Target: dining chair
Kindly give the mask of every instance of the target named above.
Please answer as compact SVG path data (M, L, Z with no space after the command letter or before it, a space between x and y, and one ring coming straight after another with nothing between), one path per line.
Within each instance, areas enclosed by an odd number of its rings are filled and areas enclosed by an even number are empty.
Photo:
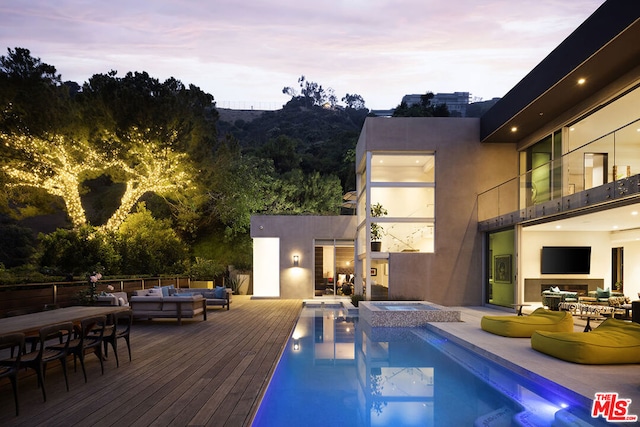
M132 310L125 311L114 313L113 318L113 325L107 326L103 339L104 345L104 352L105 358L108 354L108 344L110 343L113 349L115 355L117 368L119 366L119 361L117 349L117 343L118 339L124 339L127 345L130 362L132 360L130 342L130 333L133 320L133 315Z
M38 332L25 334L25 346L23 346L22 351L26 351L27 344L29 345L32 351L35 347L39 339ZM27 309L18 309L16 310L12 310L6 313L5 317L13 317L28 314L34 311ZM13 359L14 355L15 348L11 348L11 356Z
M79 326L75 328L75 336L70 341L68 345L68 354L74 354L74 372L76 369L76 360L79 358L85 382L87 382L87 378L84 360L87 353L92 353L96 354L100 362L102 375L104 373L104 369L102 351L102 343L106 322L106 316L95 316L82 319ZM63 344L57 344L47 347L50 349L58 349L62 348Z
M18 372L25 342L25 335L22 333L13 333L0 336L0 350L10 349L12 354L10 358L0 360L0 378L9 378L12 384L16 413L17 417L19 414L18 386ZM13 358L14 349L17 349L17 356Z
M62 366L67 391L69 391L69 387L66 364L66 359L68 352L69 344L73 331L73 324L68 322L46 326L39 330L39 339L35 349L22 355L20 366L33 369L37 372L38 384L41 387L44 401L46 402L45 375L47 363L59 360ZM46 342L54 338L62 341L57 348L48 347Z

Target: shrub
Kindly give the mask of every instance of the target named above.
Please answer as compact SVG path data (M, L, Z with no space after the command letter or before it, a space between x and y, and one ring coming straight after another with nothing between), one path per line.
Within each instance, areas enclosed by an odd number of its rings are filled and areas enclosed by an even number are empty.
M361 294L354 294L352 295L351 296L351 300L352 304L356 307L358 307L360 301L362 301L365 299L363 295Z

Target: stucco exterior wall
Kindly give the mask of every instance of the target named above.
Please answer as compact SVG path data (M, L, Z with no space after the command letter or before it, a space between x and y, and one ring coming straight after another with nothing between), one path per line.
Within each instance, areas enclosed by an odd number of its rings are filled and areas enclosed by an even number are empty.
M312 298L314 294L314 280L313 276L314 268L314 239L354 239L356 227L356 216L298 216L258 215L251 218L251 238L275 237L280 239L279 269L280 275L280 298ZM293 254L300 256L298 268L293 266ZM260 277L254 277L254 287L259 285Z
M389 261L389 291L391 296L398 295L416 297L444 305L482 305L482 235L478 232L477 215L477 194L518 175L518 155L514 144L482 144L479 139L479 118L367 118L357 146L357 164L360 164L368 151L380 152L431 151L436 153L435 177L436 175L435 253L391 253Z

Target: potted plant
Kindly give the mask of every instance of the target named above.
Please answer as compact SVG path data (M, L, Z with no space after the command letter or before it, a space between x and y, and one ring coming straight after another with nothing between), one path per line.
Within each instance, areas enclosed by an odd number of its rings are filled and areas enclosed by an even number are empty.
M371 230L370 228L371 236L371 250L377 252L381 250L381 241L382 237L383 227L376 223L371 223ZM387 210L379 203L377 203L371 206L371 217L380 217L388 214Z

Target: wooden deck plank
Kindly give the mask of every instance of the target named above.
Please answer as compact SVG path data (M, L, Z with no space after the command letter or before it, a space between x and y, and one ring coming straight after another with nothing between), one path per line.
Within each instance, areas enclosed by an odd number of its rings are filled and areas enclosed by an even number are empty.
M104 375L100 375L99 361L91 355L86 360L88 383L84 383L81 372L73 372L73 362L69 371L70 392L66 392L60 367L53 365L48 367L46 380L48 401L43 402L32 371L23 371L20 378L20 394L21 416L15 416L10 384L6 381L0 382L0 426L29 426L38 425L61 426L170 425L247 426L256 408L272 370L299 314L302 304L301 300L264 300L234 295L231 310L210 309L206 323L200 319L185 320L181 327L170 320L135 321L132 331L132 363L128 359L126 344L121 340L118 344L120 367L116 368L113 353L110 347Z

